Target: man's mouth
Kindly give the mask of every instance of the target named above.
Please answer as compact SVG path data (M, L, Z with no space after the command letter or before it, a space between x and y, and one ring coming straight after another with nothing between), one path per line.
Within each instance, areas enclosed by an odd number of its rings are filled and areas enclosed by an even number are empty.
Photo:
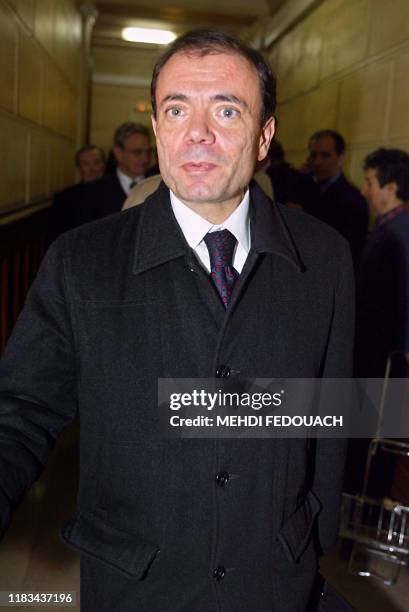
M187 173L192 174L204 174L209 172L218 166L216 164L209 162L188 162L190 163L183 164L182 167Z

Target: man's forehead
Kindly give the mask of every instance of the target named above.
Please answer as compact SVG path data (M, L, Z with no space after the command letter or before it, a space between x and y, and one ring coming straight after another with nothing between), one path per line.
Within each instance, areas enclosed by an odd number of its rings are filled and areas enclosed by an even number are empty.
M241 77L248 78L252 71L256 79L259 77L255 68L245 57L238 53L225 51L204 53L197 51L181 51L174 54L164 65L158 77L158 87L165 85L176 84L174 80L187 84L194 79L202 79L208 82L219 79L225 74L235 72L235 80L242 80ZM168 78L171 74L172 83L168 83ZM247 73L246 77L243 74Z
M145 134L140 133L138 132L139 133L134 133L130 135L125 139L125 143L129 141L145 143L147 141L149 141L149 137Z
M364 170L364 175L366 179L373 180L377 180L378 176L377 175L377 169L375 168L368 168Z
M310 144L309 142L310 149L315 148L313 149L327 150L332 152L336 152L335 147L335 143L334 139L329 136L323 136L315 139L311 139Z
M97 149L88 149L90 150L83 151L80 155L80 161L88 160L88 159L97 157L101 157L101 152Z

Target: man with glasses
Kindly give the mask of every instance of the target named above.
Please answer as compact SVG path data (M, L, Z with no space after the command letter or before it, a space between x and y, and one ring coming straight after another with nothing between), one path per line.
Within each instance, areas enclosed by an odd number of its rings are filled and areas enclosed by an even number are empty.
M113 151L117 164L115 171L92 183L83 190L80 209L82 223L89 222L120 211L124 202L133 186L143 179L150 164L151 156L151 149L149 131L145 126L132 122L126 122L118 127L114 135L113 146Z

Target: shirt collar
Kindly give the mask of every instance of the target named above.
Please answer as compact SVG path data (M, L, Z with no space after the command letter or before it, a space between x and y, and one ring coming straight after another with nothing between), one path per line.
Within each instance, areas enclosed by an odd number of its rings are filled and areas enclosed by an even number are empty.
M184 235L187 242L192 249L196 249L207 233L213 231L228 229L235 237L240 245L248 252L250 248L250 242L249 189L247 189L239 205L227 219L221 225L215 225L205 219L188 207L170 190L170 200L174 215Z
M382 215L377 216L375 222L375 226L378 227L382 226L386 223L402 213L409 211L409 202L405 202L400 205Z
M142 178L144 178L141 176L143 175L132 178L126 175L117 167L116 170L117 176L122 188L125 192L127 195L129 192L131 183L136 182Z
M176 219L171 206L169 190L162 181L156 192L147 198L144 203L127 211L131 218L135 220L135 239L133 273L139 274L180 257L191 258L191 250ZM250 186L250 206L251 246L255 253L270 253L293 265L302 274L306 269L302 256L297 245L297 240L288 227L287 219L293 211L288 211L283 207L272 203L256 183L252 182Z

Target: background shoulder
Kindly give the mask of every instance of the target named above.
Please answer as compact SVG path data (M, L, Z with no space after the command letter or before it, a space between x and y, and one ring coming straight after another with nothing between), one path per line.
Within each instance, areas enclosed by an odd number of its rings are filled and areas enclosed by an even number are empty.
M308 247L313 248L318 251L331 249L331 251L349 252L349 245L343 236L327 224L313 216L302 211L291 209L286 206L279 204L274 204L277 208L280 215L296 243L302 248Z

